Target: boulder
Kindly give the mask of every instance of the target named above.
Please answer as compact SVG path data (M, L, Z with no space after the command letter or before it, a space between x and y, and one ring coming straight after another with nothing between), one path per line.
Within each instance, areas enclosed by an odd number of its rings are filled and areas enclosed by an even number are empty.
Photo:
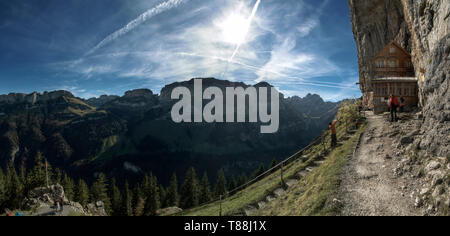
M158 216L168 216L173 215L179 213L183 211L181 208L175 207L170 207L166 208L157 210L157 212L156 212Z
M400 141L400 143L404 146L405 146L414 142L414 141L413 137L409 136L405 136L407 137L403 137Z
M57 184L49 187L39 187L34 189L30 191L27 198L25 198L24 203L25 207L29 209L31 207L43 204L49 205L53 205L55 201L59 201L63 198L64 202L68 202L68 200L66 196L65 197L64 189L61 185Z
M86 209L86 213L93 216L107 216L107 215L106 211L104 207L104 203L102 201L98 201L94 203L91 203L87 204Z
M440 167L440 163L436 161L430 161L426 166L424 170L427 172L431 172L430 171L438 169Z
M443 172L439 170L434 170L427 173L427 177L431 180L431 184L433 187L437 185L442 183L445 176Z

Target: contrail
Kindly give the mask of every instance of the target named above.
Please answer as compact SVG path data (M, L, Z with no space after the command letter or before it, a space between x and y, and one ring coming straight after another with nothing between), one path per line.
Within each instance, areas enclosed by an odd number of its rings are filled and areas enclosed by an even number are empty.
M260 4L261 0L257 0L257 1L254 6L250 16L247 21L246 30L246 34L247 34L252 22ZM232 55L229 60L231 62L234 58L241 46L242 42L240 42L236 47ZM246 38L246 35L245 36Z
M109 35L88 52L84 55L89 55L91 54L105 45L113 41L119 37L126 34L140 25L150 19L154 16L164 12L178 6L183 3L190 0L169 0L164 2L163 2L153 8L148 10L122 28Z
M347 86L340 84L342 83L328 82L312 81L297 77L293 77L289 76L273 71L267 70L263 70L266 72L272 73L278 75L278 76L290 79L294 79L297 81L288 81L292 84L307 85L319 87L335 88L355 90L359 90L359 88L355 88L351 86ZM211 56L192 53L180 52L181 53L176 53L176 54L184 56L196 57L213 59L225 62L234 64L240 65L254 71L260 71L260 68L255 66L250 65L237 61L229 61L225 58L215 56Z

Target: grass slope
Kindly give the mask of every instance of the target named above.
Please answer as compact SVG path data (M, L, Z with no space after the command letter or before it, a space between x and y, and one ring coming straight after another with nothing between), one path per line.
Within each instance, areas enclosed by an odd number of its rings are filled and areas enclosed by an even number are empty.
M345 163L352 152L354 144L360 133L364 131L365 125L361 127L356 134L342 145L330 153L326 161L318 169L314 170L311 174L289 189L286 195L268 204L264 210L258 211L256 215L332 215L336 213L336 209L330 209L329 203L338 186L339 170ZM244 208L250 205L254 205L263 200L276 189L282 187L280 176L279 170L246 188L232 196L227 198L222 201L222 215L238 215L242 214ZM300 158L286 166L284 169L284 180L294 178L295 174L305 169L313 162L320 159L323 151L323 145L319 144L305 151L302 156L307 158ZM184 211L177 215L194 216L218 216L220 211L220 205L217 201L212 203ZM349 103L342 106L338 115L338 119L344 119L348 117L349 110L356 111L355 105ZM338 123L337 128L337 136L340 141L346 134L345 123ZM329 147L329 135L325 144Z
M339 205L332 202L336 196L340 183L340 172L342 168L351 156L358 139L359 135L365 129L364 125L355 135L341 146L332 151L324 163L321 165L309 175L291 188L289 188L286 194L282 197L277 199L270 203L264 208L256 213L256 215L270 216L275 215L281 216L292 215L310 216L315 215L336 215L340 212Z

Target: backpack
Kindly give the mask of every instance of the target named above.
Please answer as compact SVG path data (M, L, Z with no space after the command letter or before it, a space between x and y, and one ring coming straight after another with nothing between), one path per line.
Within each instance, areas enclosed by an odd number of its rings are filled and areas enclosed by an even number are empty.
M393 97L395 98L391 98L389 102L389 105L392 106L397 107L398 106L398 102L397 98Z
M394 97L393 100L393 104L396 108L399 104L398 103L398 99Z

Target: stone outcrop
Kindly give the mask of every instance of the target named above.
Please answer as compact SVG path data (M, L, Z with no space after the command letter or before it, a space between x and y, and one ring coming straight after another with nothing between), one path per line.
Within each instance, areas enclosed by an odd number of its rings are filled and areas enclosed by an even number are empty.
M69 97L74 97L72 93L62 90L58 90L60 91L46 92L42 94L36 92L30 93L32 94L16 93L11 93L7 95L0 95L0 103L6 103L10 104L19 103L28 103L32 105L36 104L38 102L47 102L47 101L56 99L64 96Z
M133 90L125 92L125 97L133 97L150 96L150 98L153 94L153 92L151 90L147 89L135 89L137 90Z
M31 215L44 216L52 216L50 215L59 216L78 215L81 216L107 216L104 206L103 202L99 201L95 203L90 203L84 208L80 203L76 202L69 201L65 195L64 189L61 185L58 184L47 187L42 187L36 188L30 191L28 195L24 200L25 209L31 211ZM64 203L63 211L60 212L55 206L55 202L59 204L63 199Z
M403 47L411 54L416 76L419 81L419 99L423 117L422 131L427 133L419 143L419 147L428 155L448 155L450 148L448 138L450 115L450 93L448 92L450 67L450 2L443 0L375 0L368 1L362 0L349 0L353 31L357 46L361 84L363 89L370 88L370 65L369 60L386 45L393 40Z
M101 95L100 97L96 98L91 98L87 100L86 99L86 103L92 106L96 107L100 107L107 103L117 99L121 97L114 95Z

